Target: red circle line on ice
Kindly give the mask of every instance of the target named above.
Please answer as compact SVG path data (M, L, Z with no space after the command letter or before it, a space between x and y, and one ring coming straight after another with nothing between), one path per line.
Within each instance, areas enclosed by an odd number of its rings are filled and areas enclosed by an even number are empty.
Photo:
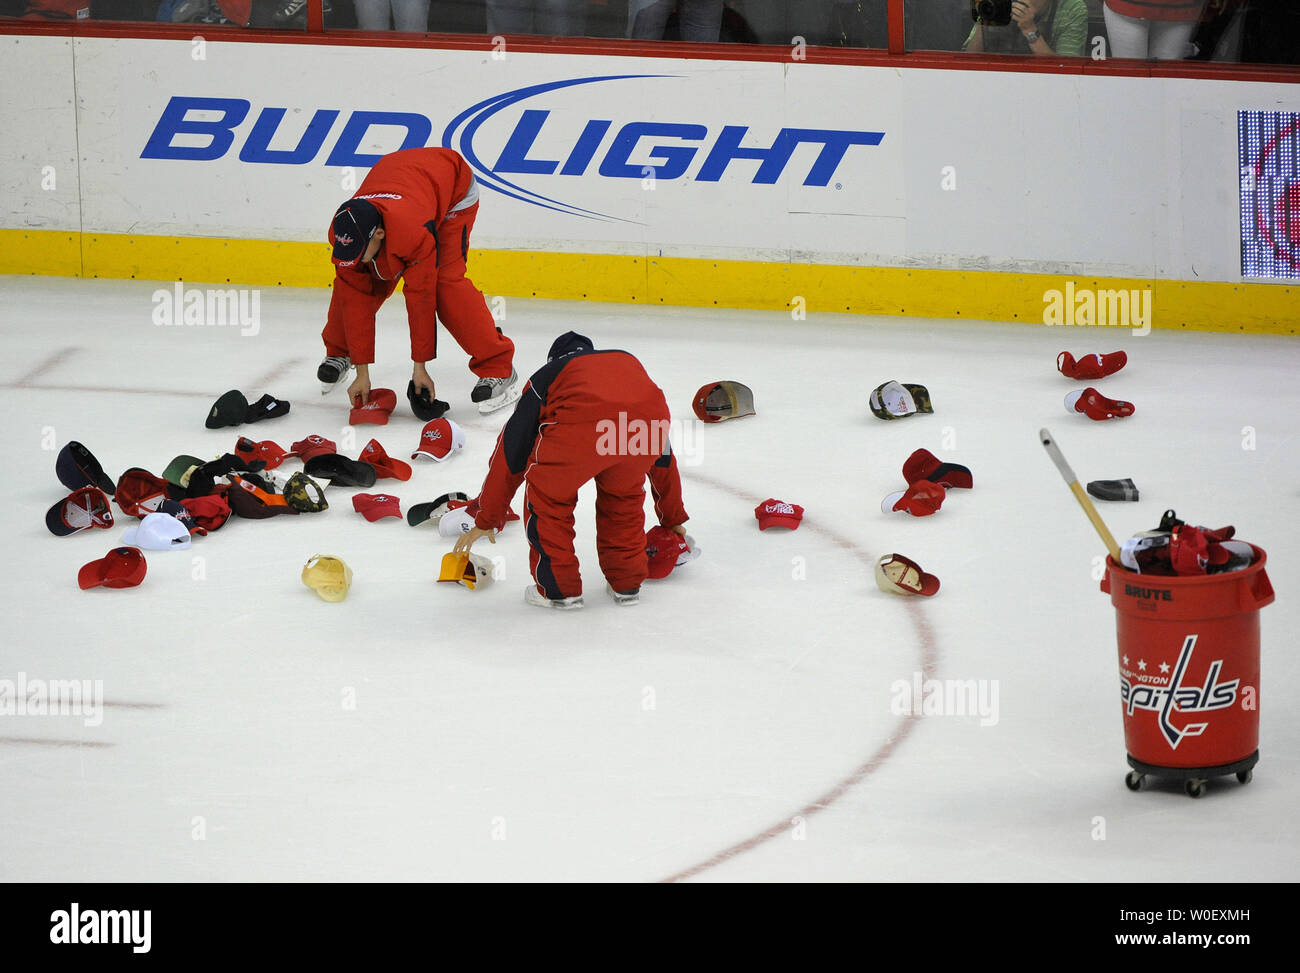
M769 827L661 880L665 883L684 881L751 851L771 840L789 834L794 818L807 818L828 808L854 787L877 770L890 758L923 718L921 714L913 713L898 718L887 738L871 752L866 759L822 794L780 819ZM925 617L924 606L910 600L898 606L907 612L914 629L919 657L916 664L926 677L934 676L938 661L938 645ZM818 524L805 522L804 529L812 531L858 559L865 567L864 586L874 572L875 558L852 541ZM692 469L690 479L747 501L753 497L727 483L702 475Z

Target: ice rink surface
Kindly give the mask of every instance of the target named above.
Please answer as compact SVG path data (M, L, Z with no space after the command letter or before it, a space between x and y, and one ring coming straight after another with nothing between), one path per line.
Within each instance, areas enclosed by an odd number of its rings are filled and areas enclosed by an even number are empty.
M373 385L397 390L400 406L389 425L350 428L342 391L322 399L315 375L328 292L262 289L257 327L155 325L154 282L0 278L5 475L0 485L7 633L0 650L0 679L100 681L103 716L0 715L0 767L10 798L0 805L0 880L865 881L1243 881L1300 879L1300 667L1296 652L1300 477L1300 345L1296 338L809 315L508 300L503 328L516 341L521 379L540 365L554 336L571 328L638 356L669 397L697 561L644 588L640 606L613 606L596 566L591 489L580 498L577 545L587 584L585 610L560 614L524 605L528 548L518 524L476 552L501 556L503 578L479 592L434 582L448 542L394 518L370 524L351 508L349 489L331 488L326 513L231 522L184 552L148 552L147 579L137 589L80 591L77 568L107 552L133 522L114 507L117 526L57 539L44 528L43 513L66 493L54 475L56 453L70 439L85 443L114 479L132 465L158 473L177 453L216 457L244 434L284 445L318 432L353 458L373 433L393 457L407 458L422 427L403 401L410 359L402 301L382 309ZM1082 480L1133 477L1142 502L1098 504L1117 538L1155 526L1167 507L1192 524L1226 526L1265 549L1277 601L1262 610L1261 761L1249 786L1218 779L1199 801L1169 783L1128 792L1112 607L1093 573L1104 548L1037 441L1048 426ZM444 333L431 373L469 438L463 453L374 487L411 505L454 489L476 494L505 413L482 418L470 404L467 359ZM1100 424L1065 412L1056 354L1127 350L1129 367L1094 385L1137 406L1135 417ZM881 497L904 486L901 464L919 446L972 469L975 483L926 519L880 512ZM896 712L896 683L924 679L976 680L987 696L985 714L912 716ZM229 388L291 400L290 415L237 429L205 430L208 407ZM717 378L751 385L758 416L705 427L692 421L691 394ZM943 581L934 599L893 598L875 588L872 562L890 550L908 555ZM936 413L883 423L866 406L870 389L890 379L927 385ZM340 555L356 573L347 601L328 605L300 583L299 570L314 553ZM799 531L758 531L752 510L770 496L807 508Z

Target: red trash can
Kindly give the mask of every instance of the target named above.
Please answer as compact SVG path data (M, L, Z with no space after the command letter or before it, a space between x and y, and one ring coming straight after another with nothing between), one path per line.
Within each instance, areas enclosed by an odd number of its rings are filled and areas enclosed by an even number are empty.
M1235 774L1241 783L1249 782L1258 755L1260 644L1259 609L1275 600L1265 569L1266 553L1252 544L1254 563L1240 571L1199 576L1156 576L1132 572L1109 557L1100 590L1109 594L1116 611L1123 722L1128 763L1133 769L1125 779L1130 790L1139 790L1145 776L1179 778L1189 796L1200 797L1207 779Z

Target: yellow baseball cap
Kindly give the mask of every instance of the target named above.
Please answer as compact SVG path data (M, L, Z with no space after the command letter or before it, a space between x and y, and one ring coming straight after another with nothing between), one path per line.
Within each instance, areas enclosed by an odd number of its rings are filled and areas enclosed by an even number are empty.
M488 585L493 579L493 562L488 558L468 552L450 552L442 557L439 582L454 582L459 583L472 590L478 587Z
M352 582L353 574L350 568L338 557L318 554L309 559L303 568L301 577L304 584L314 590L324 600L331 602L341 602L346 598Z

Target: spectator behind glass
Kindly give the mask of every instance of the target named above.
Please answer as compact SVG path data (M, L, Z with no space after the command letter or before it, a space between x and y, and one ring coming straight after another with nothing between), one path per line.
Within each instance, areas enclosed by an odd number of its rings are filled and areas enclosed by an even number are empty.
M1204 0L1105 0L1104 15L1112 57L1138 59L1179 59L1185 57Z
M530 34L550 36L583 36L586 28L587 0L486 0L486 29L489 34ZM368 0L357 0L358 6Z
M975 25L966 41L964 51L973 52L1073 56L1083 56L1086 48L1088 29L1088 13L1084 0L1015 0L1012 6L1012 23L1004 26Z
M1275 64L1300 64L1300 5L1294 0L1207 0L1192 40L1191 59L1208 60L1213 57L1224 34L1233 20L1244 10L1239 59L1244 62Z
M723 0L628 0L629 24L628 36L635 39L662 40L668 20L674 9L678 8L681 40L696 42L719 42L723 12Z
M354 0L358 29L370 31L394 30L404 32L424 33L428 31L429 0Z

